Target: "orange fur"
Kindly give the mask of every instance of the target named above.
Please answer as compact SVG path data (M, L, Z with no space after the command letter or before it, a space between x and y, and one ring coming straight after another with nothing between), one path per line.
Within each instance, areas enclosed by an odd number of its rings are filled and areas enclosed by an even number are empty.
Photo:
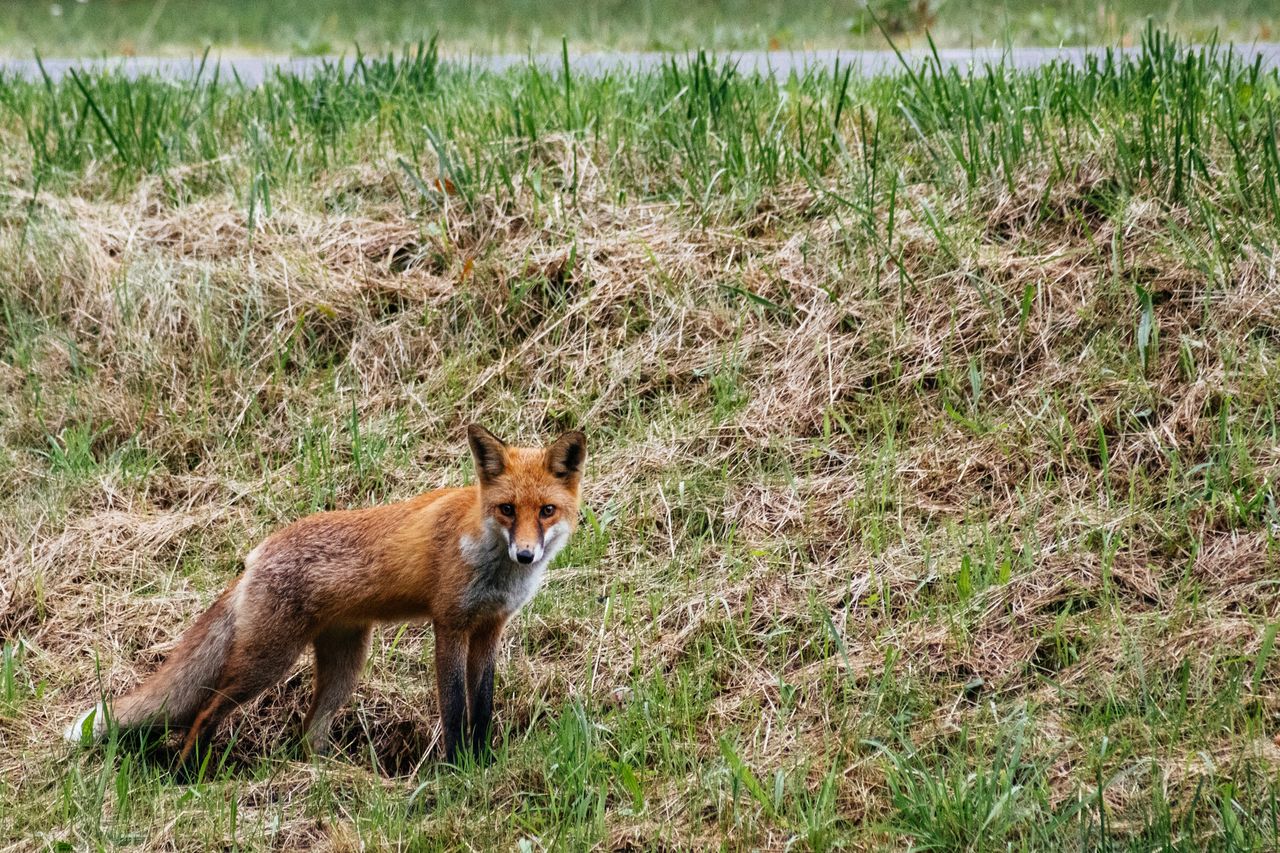
M317 752L326 749L331 716L347 700L363 666L374 623L428 619L433 623L446 759L456 758L469 719L473 749L487 748L495 649L508 620L537 590L546 567L576 528L585 436L569 431L546 448L510 448L484 429L474 425L467 429L479 481L468 487L435 490L401 503L365 509L320 513L299 520L272 534L247 555L244 571L184 635L164 665L135 691L97 710L92 730L101 736L108 715L122 727L165 725L186 730L182 758L215 730L224 716L285 676L300 652L310 643L316 654L316 694L306 720L306 741ZM67 730L67 738L77 741L90 709Z

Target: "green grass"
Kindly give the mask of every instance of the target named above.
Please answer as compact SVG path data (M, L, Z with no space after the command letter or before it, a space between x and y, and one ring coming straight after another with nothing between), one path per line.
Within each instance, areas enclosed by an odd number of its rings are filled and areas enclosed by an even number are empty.
M250 89L212 78L180 84L93 74L53 84L0 80L0 526L0 840L19 849L214 846L641 848L1268 850L1280 844L1277 627L1277 251L1280 247L1279 77L1210 50L1187 54L1153 28L1138 55L1016 73L1000 67L970 74L925 65L871 81L827 73L776 81L744 75L705 55L651 72L568 78L524 67L496 75L440 64L432 46ZM116 738L90 751L64 747L60 728L101 691L121 691L152 668L265 531L312 511L398 499L470 476L461 427L471 419L528 442L580 424L591 440L582 528L504 644L498 684L495 764L447 771L430 758L436 720L429 628L383 628L355 700L336 723L341 755L311 764L292 737L310 685L308 665L236 720L192 779L173 774L162 747Z
M1016 44L1111 44L1137 40L1148 20L1196 41L1214 36L1244 42L1277 38L1280 24L1274 5L1264 0L1226 0L1213 4L1156 2L1152 0L1057 0L1047 3L1018 0L996 3L973 0L882 0L818 3L801 0L730 0L726 2L676 2L672 0L591 0L587 2L515 0L486 4L479 14L474 4L447 0L387 0L374 4L345 0L281 0L268 4L238 0L59 0L11 0L0 9L0 53L28 58L34 49L47 56L114 54L188 54L208 46L227 51L305 54L352 53L356 45L372 51L416 42L437 32L450 52L555 52L565 37L575 50L791 49L821 47L886 47L875 21L876 16L900 39L918 39L928 27L939 44L958 47Z

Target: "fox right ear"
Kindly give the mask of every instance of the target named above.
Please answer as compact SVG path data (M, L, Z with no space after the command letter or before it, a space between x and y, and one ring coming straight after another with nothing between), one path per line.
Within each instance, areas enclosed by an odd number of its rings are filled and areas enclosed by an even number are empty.
M477 424L471 424L467 427L468 439L473 456L477 475L482 482L489 482L501 476L505 469L505 444L485 428Z
M586 452L586 437L581 431L571 430L561 435L546 451L547 467L553 475L562 480L575 482L580 475Z

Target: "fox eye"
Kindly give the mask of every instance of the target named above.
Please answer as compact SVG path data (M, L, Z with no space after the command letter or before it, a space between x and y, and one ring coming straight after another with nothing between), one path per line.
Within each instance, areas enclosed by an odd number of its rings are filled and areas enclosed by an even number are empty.
M514 517L515 513L515 508L513 504L509 503L504 503L499 505L498 506L499 512L506 517Z
M550 518L556 512L556 506L548 504L541 507L540 514L542 518Z

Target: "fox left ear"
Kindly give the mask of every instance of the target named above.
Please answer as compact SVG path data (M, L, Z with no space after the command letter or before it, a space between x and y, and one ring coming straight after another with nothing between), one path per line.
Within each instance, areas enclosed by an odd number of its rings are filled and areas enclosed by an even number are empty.
M547 468L557 478L568 480L576 479L580 474L586 455L586 438L584 432L573 430L564 433L546 449Z

